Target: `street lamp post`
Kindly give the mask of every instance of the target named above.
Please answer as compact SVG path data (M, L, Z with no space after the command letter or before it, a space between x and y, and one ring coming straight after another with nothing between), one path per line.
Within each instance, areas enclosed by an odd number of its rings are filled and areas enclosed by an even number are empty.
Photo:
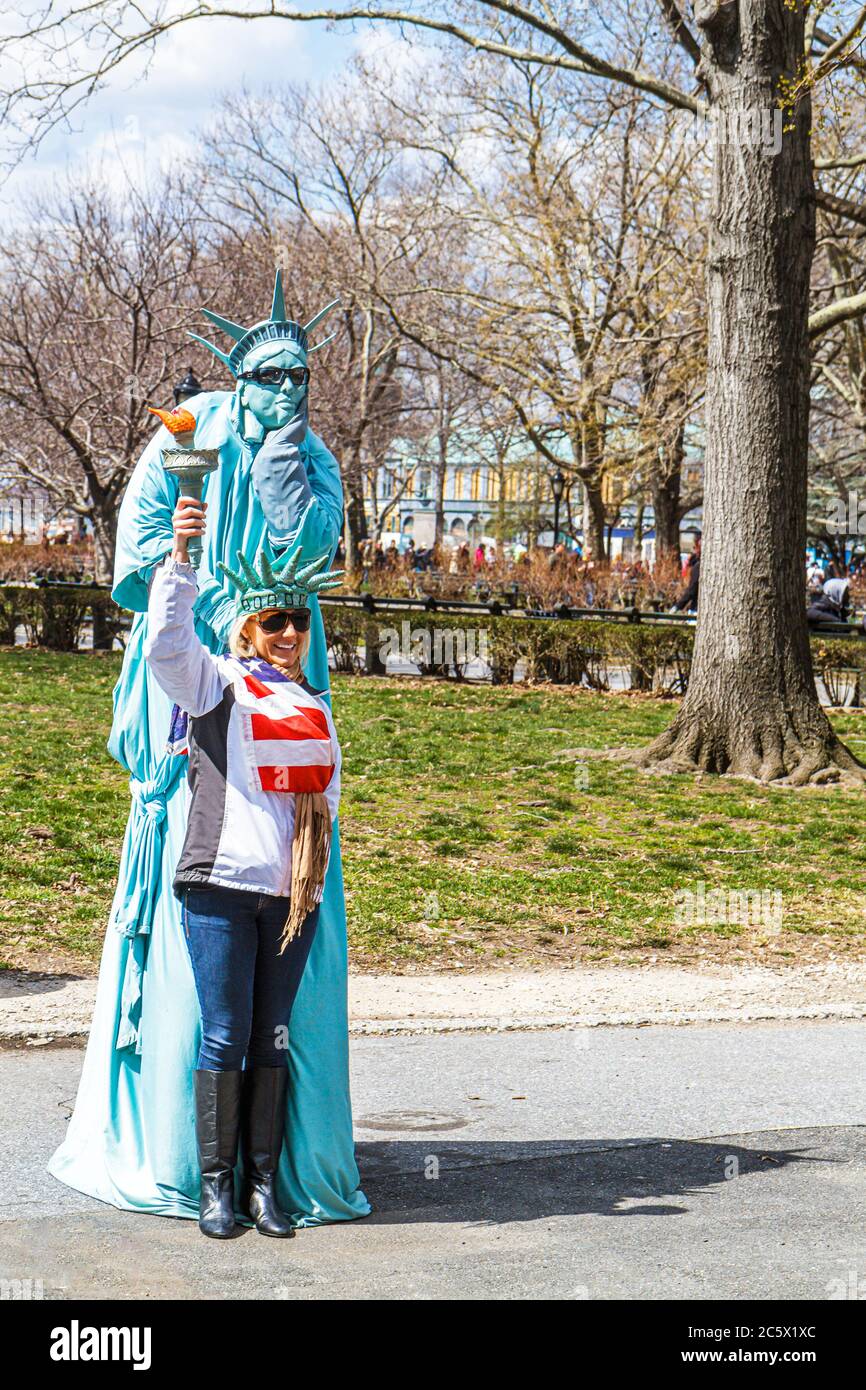
M566 480L562 470L558 469L555 473L549 476L554 499L554 531L553 548L555 548L558 542L561 503L564 493Z
M189 367L185 378L178 383L173 389L173 393L176 406L180 406L186 400L202 392L203 388L194 376L193 369Z

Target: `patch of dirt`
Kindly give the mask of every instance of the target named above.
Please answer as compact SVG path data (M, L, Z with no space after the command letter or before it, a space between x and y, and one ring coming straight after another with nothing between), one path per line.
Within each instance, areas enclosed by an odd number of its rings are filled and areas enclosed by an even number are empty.
M843 962L866 962L866 938L860 931L844 937L792 931L766 936L747 931L732 937L720 937L711 931L633 944L603 938L603 924L579 922L575 931L564 934L554 926L537 925L527 930L491 922L488 927L456 921L450 926L432 931L416 924L406 928L403 935L404 953L366 950L349 941L349 968L362 973L426 974L431 972L504 971L566 967L580 964L628 967L662 965L698 967L753 965L775 968ZM28 947L22 943L0 947L0 959L6 968L50 975L73 975L81 978L96 977L100 961L60 947Z
M845 940L790 932L764 939L746 934L732 938L720 938L709 932L669 942L628 945L615 942L588 942L553 932L540 942L537 928L531 934L505 929L488 942L480 931L447 944L416 940L417 955L397 958L385 952L376 954L357 950L350 942L349 961L352 971L377 974L390 968L404 974L473 970L511 971L516 967L531 969L586 965L634 967L660 965L702 967L749 965L783 969L799 965L818 965L836 962L866 962L866 941L861 934Z
M29 949L19 946L1 948L3 966L12 970L25 971L29 974L56 976L73 976L79 978L97 977L99 966L99 962L61 948L45 948Z

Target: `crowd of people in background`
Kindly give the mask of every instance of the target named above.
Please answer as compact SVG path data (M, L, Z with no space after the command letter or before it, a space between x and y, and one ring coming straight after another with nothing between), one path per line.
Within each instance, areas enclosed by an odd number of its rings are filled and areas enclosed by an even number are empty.
M442 597L496 598L548 611L558 607L591 608L651 607L656 611L696 612L700 569L700 535L689 554L650 565L641 557L622 555L611 560L594 558L588 547L565 545L525 547L511 543L499 544L487 538L418 548L411 537L401 548L396 541L367 540L361 548L359 587L382 593L438 594Z
M347 576L347 587L386 594L431 595L488 601L492 598L550 613L563 606L578 609L634 608L694 615L699 605L702 534L692 532L690 552L650 565L642 557L624 556L597 560L584 545L523 546L495 543L488 538L419 547L410 536L400 547L395 538L362 542L359 570ZM91 542L74 534L74 528L57 522L47 525L42 540L35 545L0 531L0 582L92 582ZM832 557L809 558L805 569L807 616L811 628L852 621L855 609L866 608L866 556L858 556L846 563ZM346 552L341 539L334 560L334 568L346 569Z
M371 572L382 574L388 572L421 573L445 569L449 574L467 574L482 571L488 562L487 547L481 542L471 548L467 542L448 548L437 543L427 547L416 547L411 536L402 552L393 538L386 547L382 541L365 540L361 545L361 567L365 583Z
M381 589L402 582L409 592L446 592L449 577L460 585L450 593L487 598L493 590L502 596L535 595L538 607L608 608L635 607L680 614L694 614L698 610L702 553L702 533L692 532L689 552L651 566L641 557L620 556L611 560L594 558L587 547L560 542L553 547L501 547L484 540L418 549L411 538L401 551L396 542L366 541L362 554L361 585ZM859 557L845 565L837 559L810 560L806 572L807 613L810 626L851 621L854 606L866 606L866 557Z

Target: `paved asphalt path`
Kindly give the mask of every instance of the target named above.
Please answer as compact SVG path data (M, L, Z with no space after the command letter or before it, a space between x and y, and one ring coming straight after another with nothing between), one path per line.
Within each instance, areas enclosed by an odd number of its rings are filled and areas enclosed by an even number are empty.
M85 1198L48 1177L43 1165L61 1136L74 1098L82 1054L77 1048L0 1051L0 1279L40 1279L47 1298L467 1299L866 1298L866 1024L855 1021L639 1028L357 1039L353 1044L353 1094L361 1175L376 1212L364 1221L300 1232L292 1242L268 1241L250 1231L228 1243L202 1239L194 1222L130 1215Z

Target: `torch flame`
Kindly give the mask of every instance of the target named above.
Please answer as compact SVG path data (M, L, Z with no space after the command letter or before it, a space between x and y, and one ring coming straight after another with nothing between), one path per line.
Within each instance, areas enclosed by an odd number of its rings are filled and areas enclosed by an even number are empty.
M157 416L173 436L195 432L196 419L189 411L182 407L178 407L170 411L152 407L148 407L149 412Z

